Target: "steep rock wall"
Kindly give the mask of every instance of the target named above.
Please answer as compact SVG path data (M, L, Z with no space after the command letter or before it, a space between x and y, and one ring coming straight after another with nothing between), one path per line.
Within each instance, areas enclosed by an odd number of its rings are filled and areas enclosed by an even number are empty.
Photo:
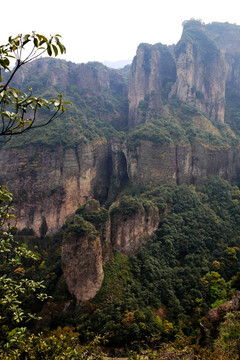
M109 68L100 63L94 62L90 62L86 64L77 64L70 62L48 58L43 58L32 62L21 68L14 77L12 85L28 93L29 91L28 86L33 86L33 93L37 96L41 95L45 97L56 97L59 92L63 93L64 100L71 101L78 110L82 111L88 116L86 113L89 108L94 108L96 114L107 122L112 124L118 128L127 127L127 119L128 111L127 107L128 101L128 91L126 82L123 76L117 70ZM114 107L112 105L113 101Z
M27 228L31 228L40 236L42 223L46 223L48 232L53 232L59 229L68 217L74 214L79 205L91 198L96 198L102 200L106 199L109 185L108 162L109 151L107 143L103 141L95 143L87 144L83 143L75 148L68 148L58 147L54 150L47 147L38 147L30 146L23 149L13 148L1 151L0 164L0 179L1 183L6 185L14 194L16 213L18 221L17 225L19 229Z
M223 55L216 45L216 43L210 38L201 24L193 29L187 24L184 28L182 38L177 45L175 49L176 64L177 70L177 79L170 93L169 97L177 96L181 100L195 107L199 110L205 113L213 120L223 122L225 110L225 93L226 67Z
M77 303L91 299L95 296L97 292L100 288L104 277L103 268L102 250L100 238L98 237L94 239L91 238L91 234L86 236L76 236L69 234L64 239L62 245L62 267L65 280L69 291L77 299Z
M219 176L231 182L236 181L238 173L238 169L240 164L240 151L239 147L232 148L229 146L217 146L205 145L198 142L192 144L185 144L166 146L158 146L148 141L141 141L141 144L132 150L126 143L123 148L127 163L127 172L129 180L133 183L149 184L158 182L162 180L169 180L181 184L185 183L190 184L198 184L210 176Z
M119 205L116 202L110 210L111 222L111 241L113 249L125 254L132 254L136 253L139 248L143 245L158 227L159 223L159 217L158 208L154 206L150 206L148 210L145 210L142 204L137 211L132 215L127 217L119 213L114 213L114 207Z
M101 208L98 202L94 200L90 200L83 206L79 208L73 218L69 219L64 226L64 234L61 253L62 265L63 274L69 291L76 299L77 303L83 302L93 298L101 287L104 276L103 269L103 265L112 257L113 249L125 254L134 254L147 240L157 228L159 224L159 215L157 206L150 205L146 210L140 203L137 210L128 217L114 210L118 209L119 201L113 204L109 211L110 217L104 208Z
M137 54L133 61L130 74L129 89L128 95L129 101L129 127L132 128L142 123L150 116L154 113L159 114L162 110L162 103L161 92L168 81L175 81L176 75L175 63L170 52L167 47L161 44L157 44L153 46L146 44L141 44L137 50ZM139 104L146 99L145 109L144 109L147 114L144 115L142 110L139 106Z

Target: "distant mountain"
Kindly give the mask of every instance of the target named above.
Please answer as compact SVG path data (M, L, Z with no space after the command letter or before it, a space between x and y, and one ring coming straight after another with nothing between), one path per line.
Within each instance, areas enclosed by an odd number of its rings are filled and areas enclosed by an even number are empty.
M111 62L113 61L103 61L103 64L108 67L116 69L124 68L123 67L132 63L132 59L128 59L126 60L122 60Z

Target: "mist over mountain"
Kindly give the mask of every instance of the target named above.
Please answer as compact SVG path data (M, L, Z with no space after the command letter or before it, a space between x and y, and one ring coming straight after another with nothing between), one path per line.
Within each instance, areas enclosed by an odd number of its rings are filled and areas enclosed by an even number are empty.
M107 66L108 67L116 69L120 69L126 66L126 65L130 65L132 61L131 59L126 59L128 60L111 61L103 61L103 64Z

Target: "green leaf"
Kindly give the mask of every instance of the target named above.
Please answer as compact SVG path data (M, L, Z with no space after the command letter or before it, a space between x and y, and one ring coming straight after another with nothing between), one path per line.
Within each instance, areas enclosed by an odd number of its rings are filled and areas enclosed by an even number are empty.
M66 51L65 47L62 45L60 41L58 42L58 46L60 50L61 54L64 54Z
M59 55L58 54L58 50L57 47L53 44L52 43L52 47L54 51L55 56Z
M37 49L39 44L39 43L37 38L34 38L34 45Z
M52 56L52 49L50 44L48 44L47 48L47 52L49 56Z

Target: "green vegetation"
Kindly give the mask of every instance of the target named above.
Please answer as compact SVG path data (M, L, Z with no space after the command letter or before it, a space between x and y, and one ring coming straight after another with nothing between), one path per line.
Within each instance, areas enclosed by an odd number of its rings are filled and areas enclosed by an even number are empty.
M234 352L238 345L238 337L233 349L228 347L227 336L234 338L233 330L223 324L219 339L216 339L216 351L210 347L214 339L204 344L207 348L195 345L201 340L199 324L205 321L204 317L209 309L217 306L230 299L234 289L239 287L240 259L240 221L240 189L236 186L231 186L227 181L212 178L197 187L162 183L158 185L133 188L132 195L122 196L115 210L130 217L142 203L150 202L158 206L161 217L160 227L136 255L128 256L117 253L104 267L104 281L101 289L92 301L82 307L79 315L73 317L71 313L64 315L58 310L47 325L51 329L68 325L72 327L66 330L59 328L56 332L37 335L26 333L20 336L21 330L17 329L5 336L17 337L17 342L9 347L9 351L20 355L22 350L21 339L29 342L28 351L37 358L38 350L47 355L49 351L63 351L83 351L78 342L92 341L97 334L111 347L119 347L126 346L138 352L147 345L152 349L163 343L169 343L163 348L170 354L181 354L185 351L210 360L212 355ZM65 285L59 282L61 273L60 245L63 237L73 233L83 235L102 230L108 216L108 212L93 199L78 209L74 217L68 220L62 230L56 235L41 240L21 234L19 238L27 250L28 244L37 250L37 264L29 266L26 262L23 270L25 274L31 273L34 281L40 278L46 278L46 293L53 296L51 303L57 308L62 302L70 298ZM65 346L56 335L62 333L66 336L71 333L71 342L66 341ZM37 345L39 341L43 342L41 349ZM23 276L19 269L17 276ZM34 303L30 303L30 307L35 308ZM237 328L237 323L233 322L233 327Z
M43 98L32 96L32 90L30 86L27 93L23 92L12 86L12 81L18 72L20 68L33 60L46 53L50 56L55 55L56 57L60 51L61 54L65 53L65 48L59 39L60 35L51 36L48 40L45 36L33 32L32 34L20 35L13 38L10 36L6 45L0 45L0 111L1 117L0 136L4 137L4 141L9 141L12 136L19 135L31 129L43 127L50 123L62 114L65 110L64 106L67 102L62 100L62 94L58 93L58 99L51 99L47 100ZM37 116L40 109L47 110L48 117L37 121ZM11 72L9 67L11 58L15 58L16 62L15 66ZM23 51L27 46L32 48L23 56ZM2 71L6 73L3 80Z
M217 47L215 42L210 37L207 33L204 26L201 21L195 20L185 21L183 28L184 30L181 40L178 43L175 48L175 52L177 59L181 53L186 53L186 43L190 42L193 46L193 51L194 49L195 54L200 56L203 63L207 70L211 66L211 62L218 58L220 55L220 51Z
M165 108L167 115L157 116L137 127L127 134L128 148L133 149L140 145L142 140L149 141L156 145L166 145L188 143L192 143L198 140L201 143L213 146L223 146L229 144L234 145L237 141L236 137L229 128L227 124L218 123L210 120L200 113L195 108L185 104L174 98ZM144 101L140 102L139 106L143 113L147 114L148 104L148 97Z
M131 217L133 215L137 212L141 205L141 202L137 199L130 196L123 196L118 202L114 204L112 208L110 210L110 214L120 214L127 218L127 217Z
M19 146L23 148L27 142L36 145L45 145L54 149L56 145L62 145L66 147L73 147L82 142L104 139L109 139L118 135L120 131L126 130L127 126L128 103L126 83L119 73L119 79L110 81L110 89L109 87L98 84L98 72L106 72L105 67L99 63L91 63L78 65L62 61L58 62L51 59L40 59L28 65L29 70L28 75L28 82L27 86L21 83L18 77L13 80L13 87L21 86L24 92L29 93L28 87L32 86L36 92L49 101L59 93L59 85L64 88L60 90L67 101L72 103L67 112L60 116L56 122L51 122L46 129L44 128L36 129L34 133L34 137L28 133L17 137L10 142L7 146L15 147ZM81 77L83 77L84 71L89 71L96 83L94 90L86 84L86 88L81 83ZM68 73L68 79L58 79L57 74ZM57 80L49 84L49 79L52 73L56 74ZM40 120L44 120L47 115L47 111L42 111ZM24 70L20 69L25 77Z
M10 223L12 195L4 187L0 186L0 351L0 359L102 359L103 355L98 345L130 351L130 358L135 359L142 350L153 359L189 359L239 359L239 311L228 313L218 328L214 324L212 333L206 318L207 312L230 300L235 291L240 289L240 190L226 181L212 177L196 187L166 183L146 185L122 184L119 197L110 201L103 208L95 198L80 206L57 234L47 236L47 222L42 222L39 239L29 228L18 233ZM226 86L226 124L217 123L209 119L195 108L176 99L168 99L172 85L176 79L176 66L169 48L161 44L152 45L140 44L144 51L143 66L146 76L151 73L152 50L158 50L162 69L161 90L148 93L137 108L143 124L129 131L127 127L129 66L116 72L107 70L102 64L94 62L79 66L75 64L42 59L29 65L30 76L21 91L15 90L22 82L15 74L20 67L34 58L41 46L50 55L65 51L57 35L49 39L37 34L9 38L9 45L0 47L0 68L8 70L10 52L18 52L28 43L33 43L34 57L17 62L16 68L8 79L6 73L2 73L0 91L0 110L2 117L2 129L0 135L10 137L35 127L37 110L41 110L38 119L40 127L36 132L18 136L4 147L23 147L28 143L47 146L54 150L57 145L74 148L82 142L107 141L116 137L126 141L126 151L135 151L143 141L149 141L153 146L201 143L210 148L236 146L239 142L240 97L234 81L229 81ZM107 247L109 261L104 264L104 280L101 288L93 300L75 306L75 300L68 291L61 268L61 246L63 238L70 241L87 235L92 241L98 237L103 246ZM127 221L143 208L147 211L153 205L157 206L160 217L160 226L136 254L129 256L115 252L107 242L107 224L112 215L119 214L122 221ZM206 75L211 76L211 65L220 60L220 52L200 20L192 20L185 23L183 37L174 49L177 58L186 51L186 43L191 43L195 54L205 66ZM200 102L205 101L205 95L194 86L189 91ZM109 168L124 165L124 175L126 162L123 152L124 161L115 162L108 156ZM59 94L59 74L64 77L67 73L68 78L62 81L64 95ZM66 114L62 97L73 104ZM28 86L35 88L42 98L34 97ZM160 101L161 109L152 109L154 101ZM55 109L54 115L46 121L50 107ZM33 116L27 118L29 108L33 111ZM60 113L64 113L56 122L52 122ZM22 201L28 195L22 190ZM209 28L214 33L216 24ZM55 74L49 86L49 77ZM83 78L86 70L89 78ZM49 122L47 129L41 128ZM10 81L15 87L9 88ZM239 63L237 55L234 62ZM37 320L39 314L43 320Z
M100 334L107 340L110 346L120 346L124 344L136 349L140 347L143 342L153 346L160 342L173 340L177 335L192 337L193 341L199 341L199 323L203 321L208 310L219 305L232 297L231 281L240 270L240 246L239 239L240 231L239 220L240 212L239 197L240 191L236 186L232 187L228 182L218 179L209 179L196 189L192 186L177 186L173 184L148 187L140 198L127 196L123 198L125 214L136 210L138 202L146 198L159 207L159 211L163 218L158 229L145 246L141 248L137 254L129 257L116 253L114 259L105 265L105 277L103 285L100 291L85 310L85 314L77 318L74 323L80 333L83 340L91 339L94 334Z

